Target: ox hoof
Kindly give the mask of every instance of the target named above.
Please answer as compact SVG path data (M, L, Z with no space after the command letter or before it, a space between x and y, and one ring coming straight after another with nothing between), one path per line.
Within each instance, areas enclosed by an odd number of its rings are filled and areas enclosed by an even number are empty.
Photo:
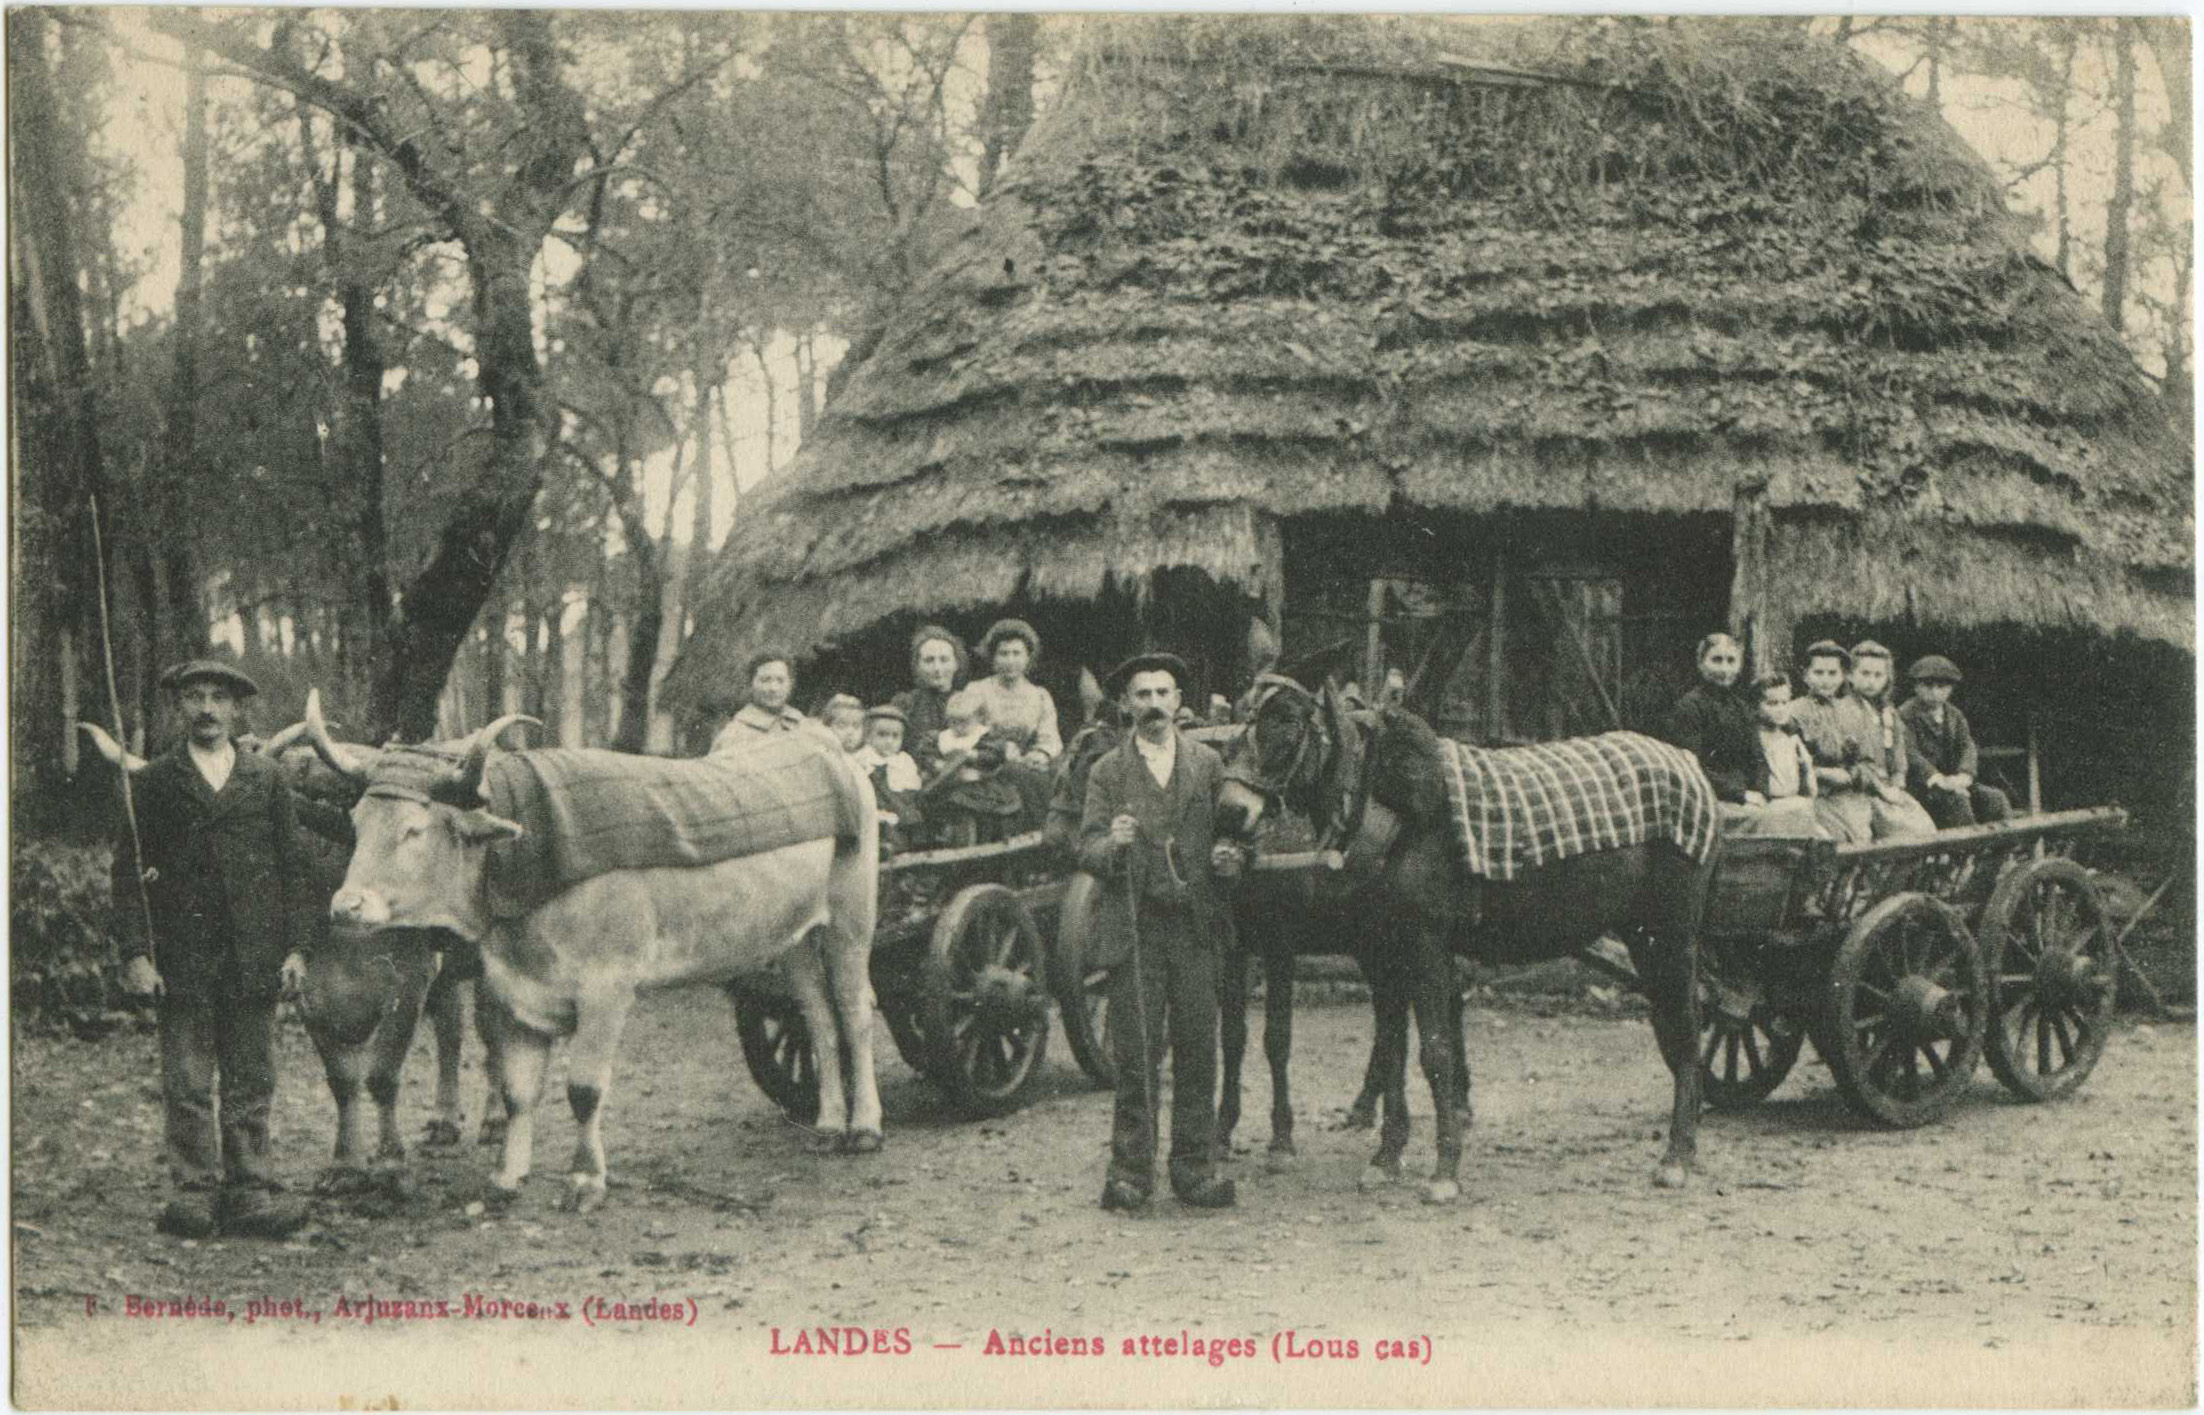
M1656 1187L1668 1189L1680 1189L1686 1187L1688 1180L1688 1168L1681 1160L1672 1159L1664 1159L1656 1171L1654 1181Z
M606 1180L602 1177L573 1175L563 1206L576 1214L587 1214L602 1206L606 1198Z
M1363 1106L1359 1104L1348 1109L1338 1128L1344 1131L1365 1131L1373 1129L1376 1123L1374 1106Z
M485 1116L479 1128L477 1138L477 1145L486 1147L503 1145L509 1124L505 1117Z
M858 1130L849 1133L844 1137L842 1148L844 1152L859 1155L873 1154L881 1151L884 1146L884 1138L881 1132L876 1130Z
M1402 1177L1400 1167L1371 1164L1364 1169L1358 1181L1358 1188L1366 1193L1386 1188L1398 1183Z
M1273 1174L1280 1174L1292 1171L1296 1167L1297 1153L1291 1141L1274 1141L1266 1152L1265 1163L1266 1171Z
M809 1147L812 1153L822 1155L836 1154L843 1151L847 1142L846 1132L840 1130L828 1131L813 1131Z
M403 1164L408 1153L402 1142L395 1139L386 1139L379 1145L373 1160L377 1168L387 1168Z
M424 1150L436 1151L456 1149L462 1145L461 1125L456 1121L445 1119L432 1119L427 1123L420 1144Z
M1424 1202L1431 1204L1451 1204L1460 1197L1460 1185L1455 1179L1432 1179L1426 1184L1423 1196Z

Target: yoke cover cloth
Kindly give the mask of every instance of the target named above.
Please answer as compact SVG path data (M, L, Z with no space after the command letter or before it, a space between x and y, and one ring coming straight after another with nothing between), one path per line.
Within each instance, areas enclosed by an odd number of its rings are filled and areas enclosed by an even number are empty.
M1520 748L1486 749L1441 739L1448 795L1466 867L1474 875L1510 882L1520 873L1580 855L1663 839L1700 863L1712 854L1717 832L1716 796L1695 758L1678 748L1637 733L1612 732Z
M491 913L501 918L521 917L564 889L600 874L634 868L702 866L824 838L855 839L864 807L837 742L801 731L776 736L736 753L693 759L665 759L586 749L555 749L493 755L485 774L493 813L522 825L525 835L493 846L488 870Z

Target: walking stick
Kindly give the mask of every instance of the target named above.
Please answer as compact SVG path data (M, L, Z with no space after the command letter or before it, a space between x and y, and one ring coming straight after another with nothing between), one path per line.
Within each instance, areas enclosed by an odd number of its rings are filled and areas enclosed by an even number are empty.
M104 570L104 543L101 535L96 495L88 495L94 556L105 682L117 742L124 744L126 754L128 739L121 711L115 671L107 587ZM153 918L144 871L144 852L135 813L129 768L126 755L119 772L123 812L133 853L132 868L145 927L145 938L150 949L154 939Z

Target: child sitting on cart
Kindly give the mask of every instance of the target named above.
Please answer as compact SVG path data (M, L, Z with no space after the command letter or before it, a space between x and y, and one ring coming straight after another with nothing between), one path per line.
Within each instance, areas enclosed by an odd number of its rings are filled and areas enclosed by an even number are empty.
M1852 648L1851 690L1873 720L1867 745L1884 783L1871 802L1872 835L1877 839L1916 837L1933 834L1937 827L1929 813L1907 790L1909 775L1908 727L1900 718L1892 690L1894 667L1891 652L1875 640L1863 640Z
M930 814L938 826L932 844L966 845L1004 839L1017 832L1023 797L1006 772L1009 736L993 732L986 705L979 696L964 688L951 695L945 708L945 725L936 738L940 768L923 789Z
M1824 836L1815 814L1816 780L1813 758L1792 715L1792 687L1789 675L1779 671L1754 681L1759 769L1741 804L1722 802L1723 829L1731 835L1810 838Z
M874 707L862 714L863 743L855 753L860 767L870 775L891 850L902 850L918 837L925 820L920 798L923 782L914 759L902 748L908 720L901 709L891 704Z
M1965 715L1950 700L1962 674L1950 658L1932 654L1915 661L1909 672L1916 695L1898 711L1906 730L1911 733L1910 784L1940 829L2005 821L2012 817L2011 799L2002 791L1975 780L1980 756Z

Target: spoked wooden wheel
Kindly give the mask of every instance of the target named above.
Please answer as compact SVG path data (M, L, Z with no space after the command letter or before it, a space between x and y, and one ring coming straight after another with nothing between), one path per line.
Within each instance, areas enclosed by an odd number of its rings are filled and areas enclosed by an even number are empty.
M1981 1057L1990 998L1985 956L1955 909L1919 893L1900 893L1875 906L1853 924L1833 964L1828 1003L1826 1057L1841 1091L1856 1109L1885 1125L1902 1129L1937 1119L1964 1092Z
M924 1036L920 1019L921 1004L890 1005L883 1003L882 1013L899 1055L914 1070L925 1076L934 1059L932 1052Z
M933 1061L924 1069L960 1111L973 1116L1005 1115L1024 1106L1040 1076L1049 1036L1047 964L1038 928L1013 891L998 884L979 884L960 891L937 921L922 972L918 1018L920 1035Z
M792 1119L807 1125L816 1120L818 1103L818 1069L807 1022L795 999L782 991L733 983L726 988L735 1005L738 1037L747 1067L761 1090Z
M1103 906L1104 891L1100 879L1083 871L1072 875L1061 904L1057 946L1052 958L1053 972L1052 989L1059 1005L1068 1042L1082 1071L1101 1087L1115 1086L1115 1073L1107 1026L1106 972L1092 966L1097 913Z
M1770 1003L1767 986L1742 966L1741 945L1702 945L1699 954L1700 1063L1702 1096L1710 1107L1724 1111L1742 1110L1762 1102L1779 1087L1795 1065L1804 1042L1804 1029L1796 1019L1777 1011Z
M2003 1085L2024 1098L2045 1102L2071 1093L2082 1084L2103 1055L2115 1007L2117 970L2112 934L2102 901L2087 871L2069 859L2051 857L2016 868L2001 881L1982 917L1983 946L1989 958L1993 1000L1987 1042L1990 1066Z

